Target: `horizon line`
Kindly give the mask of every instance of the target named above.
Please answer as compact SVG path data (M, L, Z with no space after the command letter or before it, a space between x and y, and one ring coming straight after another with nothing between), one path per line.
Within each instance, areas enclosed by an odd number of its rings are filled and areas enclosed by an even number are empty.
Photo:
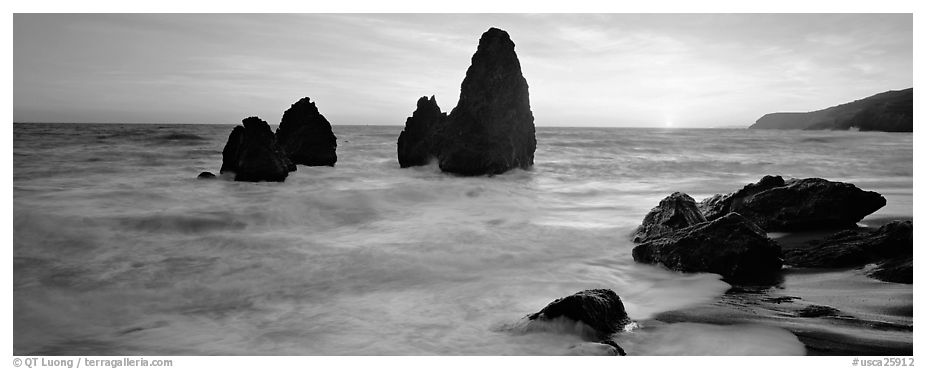
M642 126L633 125L629 126L599 125L535 125L535 127L542 128L643 128L666 129L728 129L747 128L753 124L741 125L692 126L674 126L670 127L658 125ZM59 122L37 121L14 121L13 124L119 124L142 125L214 125L218 126L223 125L239 125L242 123L200 123L178 122ZM339 123L341 124L329 123L333 126L378 126L387 127L391 126L400 127L404 127L404 124L373 124ZM279 126L279 123L267 123L270 125Z

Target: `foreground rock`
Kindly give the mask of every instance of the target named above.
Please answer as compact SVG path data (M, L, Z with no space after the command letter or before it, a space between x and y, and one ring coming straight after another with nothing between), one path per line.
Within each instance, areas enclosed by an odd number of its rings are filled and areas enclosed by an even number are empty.
M243 125L234 127L223 150L223 162L219 173L226 174L233 174L235 181L273 181L280 182L284 181L290 171L296 170L295 166L286 156L277 144L273 133L266 122L256 117L249 117L242 121Z
M336 150L337 140L327 119L320 113L314 102L305 97L296 102L284 113L276 133L276 137L280 146L293 163L311 166L334 166L337 160Z
M547 321L562 317L587 324L594 331L594 335L600 339L606 339L612 334L619 332L630 322L620 297L614 291L607 289L591 289L581 291L569 296L555 300L538 312L528 316L529 320Z
M817 111L802 113L774 113L765 115L759 119L749 129L827 129L846 130L852 128L867 131L913 132L913 92L911 88L903 90L883 92L863 99Z
M727 280L740 282L755 281L765 281L773 278L780 269L782 264L780 246L766 236L765 232L750 221L737 213L731 213L712 221L698 224L668 234L663 237L643 243L633 249L632 254L635 261L654 264L659 263L673 270L685 272L708 272L723 275Z
M679 192L675 192L664 199L644 217L643 223L639 226L634 235L634 242L643 242L655 239L675 231L707 221L697 206L694 200L686 194Z
M442 122L446 120L447 115L441 111L434 97L421 97L417 103L417 108L411 117L407 119L404 129L399 136L397 144L398 160L402 168L425 165L431 160L434 155L435 149L432 145L434 141L434 132Z
M591 289L581 291L569 296L555 300L538 312L527 316L528 321L552 321L567 319L585 324L590 331L584 332L584 336L598 341L599 345L581 345L573 348L577 354L589 354L589 350L602 354L612 354L625 355L625 351L610 338L612 334L622 331L627 324L631 323L620 297L613 291L609 289ZM612 347L613 351L609 349L604 346Z
M730 213L736 212L749 219L766 231L798 231L820 229L853 228L860 220L884 206L886 202L885 198L876 192L862 190L849 183L833 182L818 178L795 179L785 180L778 176L765 176L757 183L748 185L732 194L716 195L701 202L699 207L707 220L713 220Z
M448 117L439 119L441 123L436 123L439 110L436 105L426 106L421 119L416 119L414 114L406 124L406 135L399 150L400 164L421 165L428 156L435 156L442 171L464 175L487 175L499 174L515 168L527 169L532 166L536 146L535 129L529 101L528 86L522 74L519 61L508 33L496 28L491 28L482 35L471 64L462 83L459 101ZM421 131L424 125L429 125L430 134ZM424 149L428 150L430 155L421 155ZM403 153L409 154L403 158Z
M912 265L913 231L912 221L894 221L875 230L867 229L857 229L840 232L806 248L784 250L785 263L797 267L835 268L860 267L875 263L876 267L869 271L869 276L885 281L911 284L913 277Z

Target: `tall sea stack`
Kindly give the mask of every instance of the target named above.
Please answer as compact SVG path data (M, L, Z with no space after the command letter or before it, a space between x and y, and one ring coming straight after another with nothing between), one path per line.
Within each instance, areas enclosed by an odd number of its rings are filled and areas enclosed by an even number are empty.
M280 182L284 181L290 171L295 171L296 167L287 157L283 151L278 145L272 131L267 123L257 117L250 117L243 120L241 126L236 126L231 133L223 150L223 160L220 173L233 173L235 181L273 181Z
M315 104L308 97L304 97L295 103L284 113L276 133L279 144L291 161L295 163L310 166L334 166L337 160L336 150L337 144L336 137L333 133L330 124L324 116L320 114Z
M415 114L408 120L399 142L400 163L403 167L424 164L430 156L436 157L441 170L462 175L490 175L502 173L514 168L526 169L532 166L536 147L535 130L529 100L528 85L521 72L520 64L508 33L496 28L491 28L482 35L471 64L462 83L459 101L448 117L437 123L432 119L425 134L420 133L422 124ZM403 157L403 148L426 147L429 152L424 161ZM429 100L427 107L432 117L437 106ZM423 107L419 99L419 110Z

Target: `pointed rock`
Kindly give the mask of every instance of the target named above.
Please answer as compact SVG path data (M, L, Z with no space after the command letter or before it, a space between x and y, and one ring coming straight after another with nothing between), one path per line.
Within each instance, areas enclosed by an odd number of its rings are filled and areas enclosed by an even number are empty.
M528 85L522 74L520 64L514 49L514 45L507 32L496 28L491 28L482 35L471 64L462 83L459 102L450 114L448 124L444 126L441 135L443 140L438 152L440 168L444 171L467 175L498 174L514 168L526 169L532 166L536 145L534 121L529 100Z
M496 28L492 28L483 34L461 86L459 101L448 117L430 128L433 135L424 135L431 154L437 158L441 170L462 175L487 175L499 174L515 168L526 169L532 167L536 143L534 121L530 107L528 85L522 74L520 64L508 33ZM413 134L409 132L399 156L405 151L420 154L420 149L411 138ZM422 155L411 155L399 159L403 166L421 165L422 160L404 160L409 159L420 159ZM407 121L406 131L420 124L416 119L410 127Z
M442 113L433 95L430 99L424 96L417 101L417 107L412 116L407 119L405 126L398 139L397 146L399 164L403 168L414 166L426 165L431 159L433 150L432 146L434 129L447 118L446 114Z
M337 140L327 119L320 113L314 102L305 97L296 102L284 113L276 133L276 137L280 146L293 163L311 166L334 166L337 160L336 150Z
M706 221L693 198L681 192L676 192L660 201L659 205L652 209L646 216L634 235L634 242L643 242L654 239L686 227L701 223Z
M250 117L243 120L241 126L236 126L231 133L223 151L223 162L219 173L234 173L234 181L275 181L280 182L284 181L290 171L295 171L295 167L276 143L274 135L268 124L257 117Z

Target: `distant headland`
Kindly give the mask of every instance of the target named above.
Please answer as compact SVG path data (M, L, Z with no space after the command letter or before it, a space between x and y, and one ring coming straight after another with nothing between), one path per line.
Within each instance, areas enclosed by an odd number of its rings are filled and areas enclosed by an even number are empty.
M814 130L843 130L856 129L863 131L913 132L913 88L903 90L883 92L866 98L816 111L803 113L789 112L782 112L767 114L758 119L755 124L751 125L749 129L791 129Z

